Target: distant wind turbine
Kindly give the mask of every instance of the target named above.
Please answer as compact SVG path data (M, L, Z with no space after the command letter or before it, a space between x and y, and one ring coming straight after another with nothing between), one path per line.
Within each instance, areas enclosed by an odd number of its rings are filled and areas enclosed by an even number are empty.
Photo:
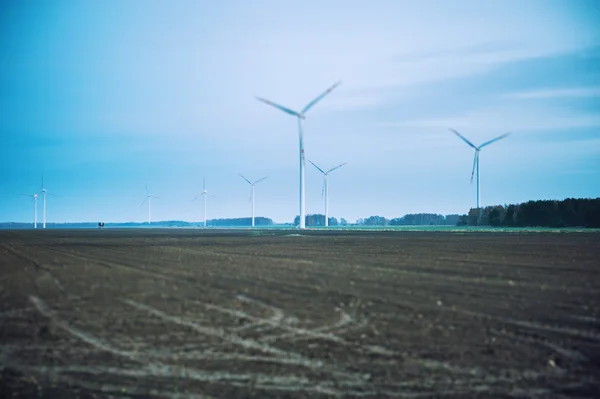
M306 112L342 83L338 81L324 92L306 105L300 112L295 111L260 97L255 97L259 100L297 118L298 123L299 139L300 175L300 182L299 199L300 213L299 228L304 229L305 227L305 173L304 175L305 157L303 139L302 120L306 118L305 116Z
M41 193L43 193L43 227L45 230L46 226L46 198L47 194L50 195L55 196L55 195L47 191L44 186L44 177L42 174L42 182Z
M478 147L471 142L454 129L449 129L460 138L467 144L475 150L474 160L471 178L471 184L472 184L475 171L477 169L476 191L477 189L476 200L476 204L478 210L480 207L480 203L479 172L479 154L482 148L486 146L504 138L510 135L512 133L506 133L491 140L485 142Z
M146 185L146 197L142 203L141 205L142 205L147 202L148 206L148 223L150 226L151 222L151 199L153 198L157 199L160 197L155 196L151 196L149 193L147 183Z
M316 165L316 164L309 160L310 163L323 174L324 178L323 188L322 195L324 194L325 208L325 227L328 227L328 210L329 206L328 189L328 175L335 170L347 164L347 161L335 167L325 171Z
M22 195L33 198L32 199L33 204L34 208L34 229L38 228L37 227L37 200L39 193L35 193L32 195L26 194L22 194Z
M240 173L240 175L247 183L251 185L251 192L252 212L252 227L256 226L255 225L255 210L254 189L256 184L266 179L268 176L262 178L253 182L252 182Z
M201 194L193 199L192 201L194 201L199 198L199 197L204 196L204 227L207 227L207 215L206 211L207 207L207 200L208 192L206 189L205 182L205 178L203 178L203 190ZM211 197L215 198L217 197L213 196Z

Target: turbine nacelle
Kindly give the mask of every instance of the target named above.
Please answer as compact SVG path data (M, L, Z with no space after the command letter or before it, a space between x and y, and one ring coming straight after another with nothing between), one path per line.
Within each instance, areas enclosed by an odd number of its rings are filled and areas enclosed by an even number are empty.
M21 195L26 196L32 198L33 201L37 200L37 199L39 195L39 193L36 193L32 194L23 194Z

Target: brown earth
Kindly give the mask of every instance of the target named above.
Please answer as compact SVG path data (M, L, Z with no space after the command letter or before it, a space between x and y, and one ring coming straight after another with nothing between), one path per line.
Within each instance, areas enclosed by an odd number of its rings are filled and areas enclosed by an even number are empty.
M237 398L370 397L600 397L600 234L433 233L409 232L330 232L194 230L49 230L0 232L0 397L232 397Z

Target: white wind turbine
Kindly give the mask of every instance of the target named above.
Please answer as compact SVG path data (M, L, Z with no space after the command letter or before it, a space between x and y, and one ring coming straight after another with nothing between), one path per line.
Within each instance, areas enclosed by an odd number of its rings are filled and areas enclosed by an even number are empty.
M147 202L148 206L148 223L150 226L151 222L151 199L153 198L157 199L160 197L155 196L151 196L149 193L147 183L146 185L146 197L142 203L140 204L142 205Z
M268 176L262 178L254 182L252 182L245 177L240 173L240 175L247 183L251 185L251 192L252 212L252 227L256 226L255 225L255 210L254 191L255 185L260 182L266 179Z
M306 118L305 116L306 112L333 90L341 84L341 80L333 85L320 95L310 102L299 112L287 108L260 97L255 97L259 100L280 110L293 116L297 117L299 136L299 149L300 177L299 204L300 208L299 215L300 218L299 223L299 228L304 229L305 225L305 177L304 173L305 159L303 139L302 120Z
M33 204L34 208L34 229L38 228L37 227L37 200L39 193L35 193L32 195L26 194L22 194L22 195L33 198L32 199Z
M44 186L44 178L42 174L42 182L41 193L43 193L43 227L45 230L46 226L46 198L47 194L54 196L56 196L55 195L47 191Z
M473 181L473 177L476 169L477 169L477 173L476 188L477 192L476 197L476 206L478 210L480 207L480 203L479 172L479 154L482 148L497 141L506 137L510 135L510 133L506 133L491 140L485 142L478 147L471 142L455 130L453 129L449 129L460 138L467 144L471 147L475 149L474 161L473 166L471 178L471 184Z
M328 175L335 170L347 164L347 161L335 167L325 171L316 165L316 164L309 160L310 163L323 174L324 178L323 188L322 195L324 194L325 208L325 227L328 227L328 210L329 206L328 189Z
M207 215L206 211L207 207L207 200L208 192L206 189L205 182L205 178L203 178L203 190L201 194L193 199L192 201L194 201L199 198L199 197L204 196L204 227L207 227ZM210 195L214 198L216 198L217 197Z

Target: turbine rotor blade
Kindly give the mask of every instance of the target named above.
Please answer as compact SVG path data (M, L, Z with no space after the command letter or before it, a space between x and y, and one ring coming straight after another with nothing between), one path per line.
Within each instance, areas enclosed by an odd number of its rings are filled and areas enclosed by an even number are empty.
M266 176L254 182L253 185L254 185L268 178L268 176Z
M207 190L205 188L205 179L203 176L203 191Z
M491 140L484 142L486 143L481 144L479 148L483 148L483 147L495 142L504 138L510 135L512 133L506 133L502 135Z
M274 107L284 112L297 117L304 118L302 117L304 116L297 112L278 104L272 102L263 98L256 96L256 99L264 103Z
M149 195L148 191L148 187L146 183L145 187L147 196Z
M475 149L479 149L476 146L463 136L460 133L453 129L448 129L451 131L464 141L466 143L470 146Z
M337 169L347 164L347 162L345 162L327 171L327 175L328 174Z
M472 184L475 171L478 160L479 155L479 151L476 151L475 153L473 165L471 179L471 184Z
M146 202L148 198L147 196L141 204L142 205L144 205Z
M319 167L313 162L310 160L308 160L314 167L318 169L321 173L326 174L326 172Z
M330 87L324 92L306 105L302 110L302 114L304 114L317 103L341 84L341 81L338 81Z
M252 185L252 183L244 176L240 173L238 174L247 182Z

